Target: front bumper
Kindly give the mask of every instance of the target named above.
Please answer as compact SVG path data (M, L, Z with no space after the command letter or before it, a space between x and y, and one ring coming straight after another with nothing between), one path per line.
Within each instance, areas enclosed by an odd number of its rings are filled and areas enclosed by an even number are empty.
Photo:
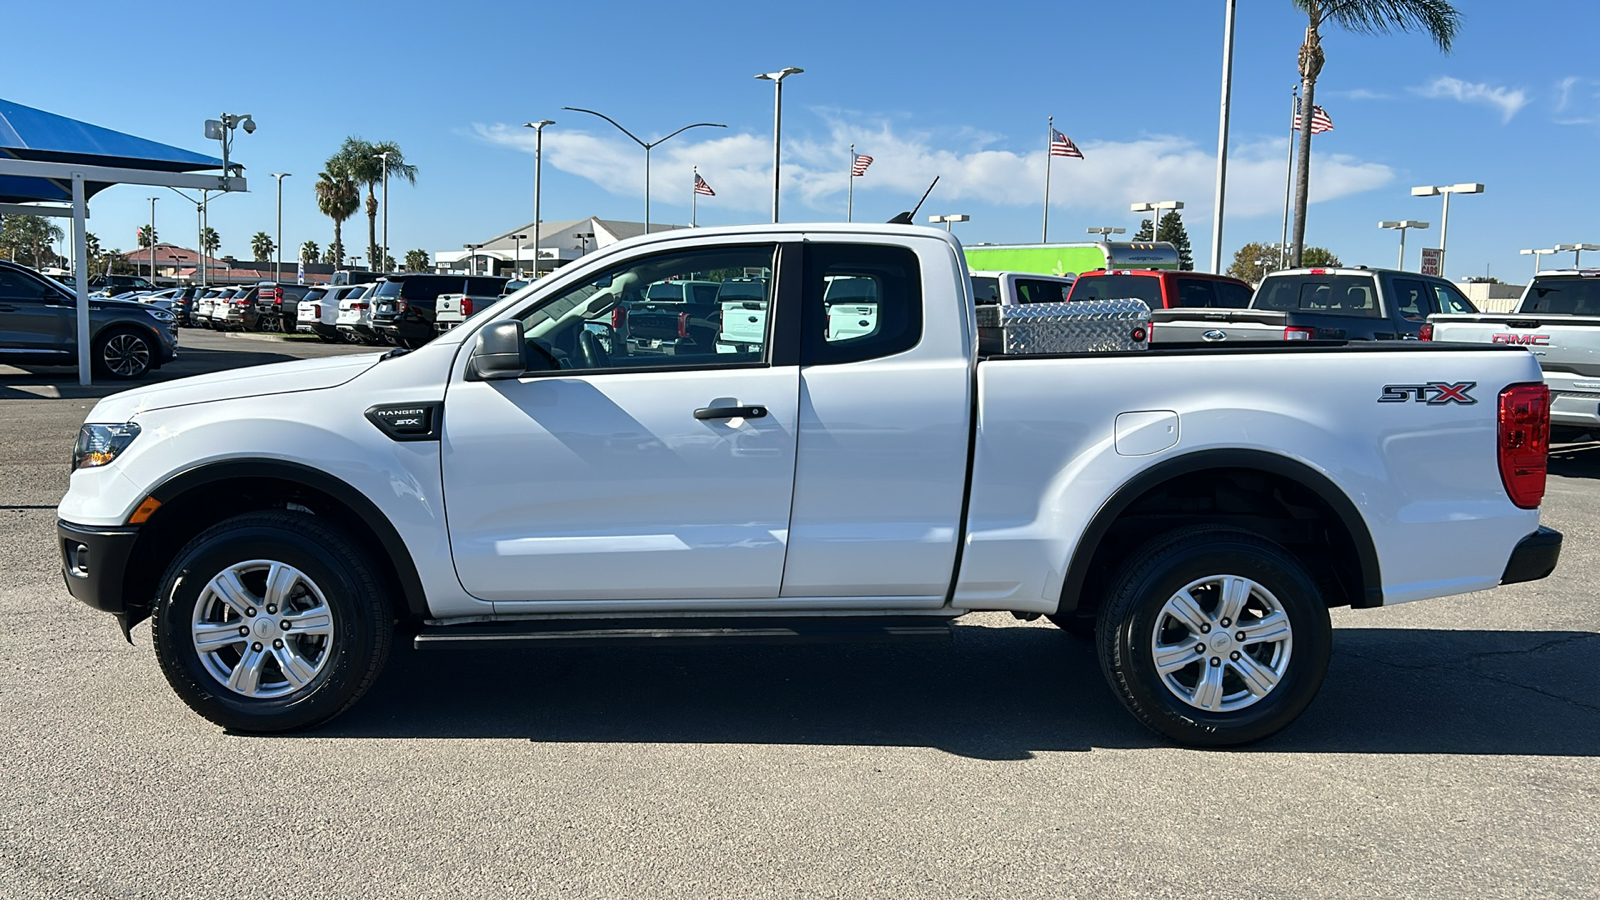
M62 559L62 571L69 593L76 599L96 609L121 615L127 612L124 594L124 578L132 550L138 534L138 528L87 526L58 521L58 546Z
M1563 538L1561 533L1542 525L1538 530L1519 541L1502 575L1501 584L1505 585L1543 579L1553 572L1558 562Z

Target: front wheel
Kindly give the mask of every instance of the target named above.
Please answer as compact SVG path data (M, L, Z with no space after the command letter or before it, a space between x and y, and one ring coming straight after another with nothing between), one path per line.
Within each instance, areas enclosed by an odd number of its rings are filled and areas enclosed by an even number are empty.
M1287 726L1308 706L1321 685L1331 653L1331 626L1326 606L1305 566L1280 546L1249 532L1214 525L1174 531L1147 544L1121 567L1099 621L1096 638L1102 669L1116 697L1144 724L1178 743L1207 747L1236 746L1262 740Z
M102 375L116 379L132 379L142 376L150 370L154 355L153 342L144 334L132 330L120 329L105 333L95 341L93 359L95 366Z
M375 680L386 659L392 637L391 616L371 564L344 532L313 515L263 511L230 518L198 535L178 555L164 576L151 624L158 661L169 683L190 707L212 722L238 732L271 733L299 730L321 724L353 705Z

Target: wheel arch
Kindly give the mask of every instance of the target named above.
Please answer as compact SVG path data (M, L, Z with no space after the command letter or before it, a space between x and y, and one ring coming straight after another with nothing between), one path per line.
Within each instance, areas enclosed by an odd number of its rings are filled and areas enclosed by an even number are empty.
M1360 583L1346 592L1349 604L1360 609L1383 605L1380 563L1369 529L1354 501L1326 475L1297 460L1267 451L1243 449L1202 450L1158 463L1136 475L1110 496L1095 514L1073 552L1063 583L1058 613L1069 613L1079 608L1085 587L1090 583L1098 565L1107 562L1101 556L1113 527L1140 501L1178 481L1212 472L1253 472L1292 483L1309 492L1339 526L1353 556L1354 572Z
M295 502L340 523L372 555L383 570L389 588L396 592L395 612L398 618L422 619L428 615L425 591L412 556L399 532L377 506L358 489L331 474L297 463L278 459L237 458L199 465L173 474L148 492L160 505L143 526L133 555L144 564L130 568L125 580L127 598L152 598L163 570L174 554L188 539L221 519L240 513ZM146 609L131 610L130 627L147 613Z

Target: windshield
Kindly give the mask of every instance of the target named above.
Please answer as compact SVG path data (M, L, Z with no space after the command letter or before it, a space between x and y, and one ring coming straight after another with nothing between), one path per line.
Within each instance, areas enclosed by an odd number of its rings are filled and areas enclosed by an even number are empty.
M1534 280L1519 311L1523 313L1549 313L1588 316L1600 316L1600 278L1577 276L1558 276L1554 277L1539 277Z

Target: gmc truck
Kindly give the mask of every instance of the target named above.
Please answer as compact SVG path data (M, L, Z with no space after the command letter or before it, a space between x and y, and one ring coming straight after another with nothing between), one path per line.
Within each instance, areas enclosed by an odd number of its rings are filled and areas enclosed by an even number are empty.
M1548 395L1534 358L1521 350L1375 342L980 356L971 281L958 242L947 233L913 226L829 224L677 230L616 243L530 285L417 350L306 360L168 382L107 397L91 410L75 445L70 489L59 504L58 545L69 592L129 628L148 617L157 661L176 693L202 717L242 733L312 728L353 705L379 674L398 631L421 649L764 641L946 640L964 613L1001 610L1091 636L1108 686L1134 717L1170 740L1203 747L1252 743L1282 730L1313 701L1331 657L1330 607L1375 608L1545 577L1555 568L1562 536L1538 524L1546 470ZM648 355L610 354L612 311L651 283L714 281L733 271L757 286L769 312L761 339ZM876 308L868 328L829 335L828 287L847 278Z
M1551 424L1559 439L1575 439L1583 434L1600 432L1600 269L1547 271L1537 274L1524 291L1516 309L1511 314L1431 315L1425 339L1443 342L1485 343L1526 348L1537 358L1552 394Z

